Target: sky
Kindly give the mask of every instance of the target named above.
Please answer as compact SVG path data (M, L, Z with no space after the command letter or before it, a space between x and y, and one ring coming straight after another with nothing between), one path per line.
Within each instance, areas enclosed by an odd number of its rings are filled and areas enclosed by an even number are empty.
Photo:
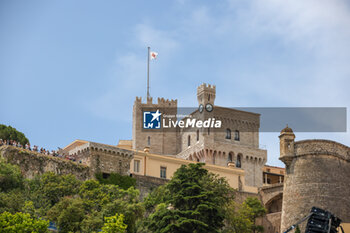
M350 107L350 2L345 0L227 0L211 1L197 0L101 1L81 0L23 1L0 1L0 124L10 125L25 134L33 145L53 149L66 146L76 138L114 145L121 139L132 139L132 107L136 96L146 98L147 46L159 54L157 59L150 64L150 96L178 99L178 107L197 107L196 89L202 82L216 85L216 105L234 107ZM279 159L279 141L277 133L260 133L260 145L268 151L268 165L283 166ZM334 140L349 146L350 142L349 125L345 133L296 133L296 140L319 138Z

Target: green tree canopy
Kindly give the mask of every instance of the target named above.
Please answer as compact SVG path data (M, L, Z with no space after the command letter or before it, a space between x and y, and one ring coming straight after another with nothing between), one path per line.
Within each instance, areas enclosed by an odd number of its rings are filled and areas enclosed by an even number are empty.
M117 213L116 215L109 217L105 217L105 221L104 225L102 229L102 233L122 233L126 232L127 225L123 223L124 217L124 215L122 214L118 215Z
M0 191L4 192L8 191L12 189L21 188L23 187L23 182L24 180L20 170L19 167L11 164L0 161Z
M57 223L58 228L60 232L64 233L73 232L79 232L81 229L81 223L85 217L85 213L83 205L83 201L80 199L65 198L57 204L52 208L50 210L48 213L49 218Z
M121 188L126 190L127 189L131 187L135 187L136 183L136 179L132 177L126 175L124 176L117 173L111 173L108 178L103 178L103 174L101 173L97 173L95 176L98 181L102 184L110 184L117 185Z
M257 232L262 232L264 231L263 226L257 225L256 224L256 218L258 218L263 216L266 214L266 210L259 200L257 198L253 197L249 197L244 201L243 205L247 206L245 207L249 209L250 209L250 219L252 222L253 223L252 230L254 233Z
M65 196L70 196L74 195L78 193L81 182L73 175L57 175L52 172L47 172L40 176L35 177L35 179L31 180L29 186L30 184L30 189L32 197L37 207L38 203L47 203L51 205L56 204L59 200Z
M226 214L225 227L223 231L225 233L246 233L259 232L263 232L263 227L259 225L256 225L256 218L264 216L266 212L266 210L258 199L254 197L248 197L243 203L239 205L233 201L229 202L226 208Z
M30 218L30 214L26 214L19 212L15 214L12 214L8 212L4 212L0 214L0 233L15 233L19 232L24 233L30 233L35 232L40 233L44 233L48 232L48 230L49 222L44 220Z
M131 187L126 190L122 189L115 185L111 185L101 184L95 180L88 180L83 183L80 188L79 194L83 201L86 209L93 210L100 212L105 216L109 217L114 216L116 213L125 215L125 222L127 226L127 232L134 232L136 220L142 217L144 212L144 208L142 204L139 199L139 191Z
M218 232L224 226L225 210L225 203L232 199L233 191L224 178L220 178L204 169L201 163L191 164L187 166L183 165L175 172L173 177L166 186L167 192L163 192L169 195L168 199L157 197L152 200L166 200L165 203L159 203L154 213L150 214L147 224L149 230L153 232L177 232L181 233L190 232Z
M5 126L7 125L0 124L0 139L7 140L15 140L23 145L30 142L29 141L25 136L24 133L18 131L10 126Z

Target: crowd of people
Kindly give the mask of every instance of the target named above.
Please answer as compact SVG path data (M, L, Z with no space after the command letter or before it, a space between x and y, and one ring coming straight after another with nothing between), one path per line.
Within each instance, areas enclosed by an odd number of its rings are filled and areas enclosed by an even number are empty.
M42 154L49 155L56 157L64 158L69 160L76 161L76 160L73 156L69 155L64 155L61 153L59 153L60 150L55 151L55 150L46 150L46 149L41 147L39 150L39 147L36 145L35 144L32 148L31 145L28 143L24 144L26 145L21 145L21 143L16 141L17 140L6 140L0 139L0 146L7 145L25 149L31 151L37 152Z

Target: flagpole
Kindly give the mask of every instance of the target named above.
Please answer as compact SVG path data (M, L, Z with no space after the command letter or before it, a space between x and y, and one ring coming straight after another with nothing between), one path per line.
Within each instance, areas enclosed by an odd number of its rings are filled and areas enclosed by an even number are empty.
M147 58L148 56L147 65L147 101L150 97L149 88L149 71L150 55L150 47L148 47L148 51Z

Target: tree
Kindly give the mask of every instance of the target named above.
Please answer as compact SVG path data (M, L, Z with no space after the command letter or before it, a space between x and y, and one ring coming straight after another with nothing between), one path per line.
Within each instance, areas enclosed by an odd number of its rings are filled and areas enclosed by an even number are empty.
M137 220L143 218L144 208L143 204L139 200L139 191L131 187L127 190L120 190L120 197L108 203L103 207L102 211L105 216L112 216L117 213L125 215L125 222L127 226L127 232L130 233L135 232L136 224Z
M101 173L97 173L95 176L98 181L102 184L110 184L117 185L121 188L126 190L131 187L135 187L136 183L136 179L132 177L128 176L124 176L117 173L111 173L108 178L103 178L103 174Z
M86 210L93 210L101 213L105 216L109 217L115 215L116 213L125 215L125 222L127 225L127 232L134 232L135 224L138 218L142 218L144 212L144 208L142 204L139 200L139 191L131 187L126 190L121 189L115 185L109 185L101 184L94 180L88 180L83 183L80 188L79 194L83 201L85 206Z
M91 211L91 213L88 213L85 217L83 221L81 223L81 231L85 233L98 232L102 227L104 223L102 213L100 212L95 211Z
M6 211L12 213L21 212L23 207L25 203L26 196L24 195L23 191L18 189L14 189L7 192L0 192L0 213Z
M69 232L76 232L81 230L81 223L85 217L85 213L82 200L78 199L64 198L58 203L49 210L47 216L48 214L49 219L57 223L58 228L60 232L64 233Z
M226 224L225 228L223 232L226 233L244 233L259 232L263 232L263 227L256 224L256 218L261 217L265 215L266 211L260 201L257 198L249 197L240 205L232 201L227 205L226 210Z
M123 223L124 217L124 215L122 214L118 215L117 213L116 215L109 217L105 217L105 222L103 227L102 228L102 233L122 233L126 232L127 225Z
M4 140L14 140L21 143L21 145L26 145L24 144L29 143L29 141L22 132L17 131L16 129L11 127L12 126L8 126L1 124L0 125L0 138Z
M301 233L299 226L297 226L295 232L296 233Z
M16 233L14 232L29 233L35 232L40 233L44 233L48 232L49 221L42 220L38 219L34 219L30 217L30 214L26 214L19 212L15 214L12 214L8 212L3 212L0 216L0 233Z
M245 208L249 206L245 205L240 205L233 201L232 201L228 203L226 211L225 227L223 231L223 233L251 233L253 224L250 218L251 214L251 208Z
M58 175L51 172L47 172L42 175L35 178L34 180L30 181L30 189L34 203L38 207L46 207L44 205L48 205L50 207L59 202L59 200L65 196L70 196L74 195L78 193L81 182L73 175Z
M23 188L23 177L19 168L20 167L11 164L0 161L0 191L2 192L6 192L12 189L21 188Z
M147 211L152 212L156 206L160 203L165 203L170 201L170 192L167 186L166 185L162 185L160 186L159 186L146 196L143 203Z
M266 214L266 210L259 200L257 198L253 197L248 197L243 203L243 205L246 205L246 208L250 208L250 219L252 222L253 223L252 230L254 233L257 232L263 232L263 226L257 225L256 224L256 220L258 217L262 217Z
M175 172L173 177L166 186L170 195L169 200L164 203L159 203L154 213L150 215L146 223L149 230L153 232L218 232L224 225L223 221L225 217L225 203L232 199L233 191L224 178L220 178L204 169L201 162L196 164L190 164L187 166L183 165ZM165 198L156 198L162 200Z

